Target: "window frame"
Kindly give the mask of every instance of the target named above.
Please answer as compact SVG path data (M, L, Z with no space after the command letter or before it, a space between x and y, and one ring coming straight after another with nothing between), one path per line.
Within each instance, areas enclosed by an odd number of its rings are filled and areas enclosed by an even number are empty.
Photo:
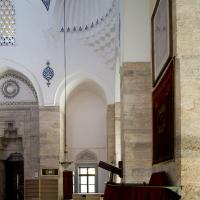
M74 185L75 193L87 194L91 194L98 193L98 167L97 163L76 163L75 168L75 181ZM87 192L83 192L81 193L80 181L80 177L79 170L81 168L87 168L87 172L88 172L88 168L95 168L95 181L94 185L95 187L95 191L93 192L88 192L89 187L88 178L90 175L88 177L88 173L80 176L87 176ZM93 176L92 174L91 176Z

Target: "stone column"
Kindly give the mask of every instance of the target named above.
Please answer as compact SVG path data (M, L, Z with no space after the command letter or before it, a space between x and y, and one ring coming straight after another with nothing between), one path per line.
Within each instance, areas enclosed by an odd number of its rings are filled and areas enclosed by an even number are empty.
M59 108L57 107L43 107L41 108L40 109L39 115L40 131L40 168L57 168L59 167L60 143L60 119Z
M196 200L200 198L200 124L200 0L175 0L173 6L176 16L175 32L176 40L176 85L176 117L178 122L176 127L176 131L179 135L179 158L181 167L180 172L180 176L178 180L178 184L182 185L182 199L187 200Z
M121 104L120 102L116 102L115 105L115 165L118 166L118 162L122 160L121 157L121 117L120 119L121 111ZM116 176L116 182L120 183L121 181L122 180L118 177L120 176Z
M19 115L19 111L16 111L16 115L21 122L20 121L21 125L23 122L24 126L24 134L23 138L24 154L24 175L25 179L27 179L38 178L39 170L39 110L37 105L36 107L32 107L25 112L24 113L24 117L23 115L21 116ZM24 123L23 121L24 119Z
M122 158L124 165L124 182L129 183L140 183L145 181L148 182L151 174L152 156L152 111L151 88L152 88L150 63L141 62L139 63L132 62L128 63L124 63L121 72L121 123L122 145Z
M107 158L108 162L115 164L115 105L113 104L111 104L107 106Z
M116 161L116 165L118 165L118 161L121 161L121 125L120 127L121 123L120 115L121 113L121 106L119 102L118 102L116 103L115 104L115 147Z
M46 107L41 107L39 112L40 134L40 169L44 168L49 169L58 169L60 168L59 164L60 154L60 116L59 107L53 107L44 106ZM41 200L52 199L58 199L58 196L60 196L63 194L59 194L60 191L58 186L60 186L58 180L62 178L62 173L58 173L60 174L57 176L40 176L40 185L39 183L40 198Z

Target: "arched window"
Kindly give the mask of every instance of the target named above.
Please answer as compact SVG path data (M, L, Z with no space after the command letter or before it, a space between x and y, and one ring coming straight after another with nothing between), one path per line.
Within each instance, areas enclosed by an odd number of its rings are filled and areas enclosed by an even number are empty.
M78 168L78 192L81 193L95 193L97 190L97 165L95 163L93 163L88 164L79 164L77 170Z
M86 151L83 151L78 155L75 166L75 188L74 188L76 193L97 193L98 191L98 176L97 159L96 155L92 152L88 150L84 150Z
M15 44L15 11L14 0L0 0L0 46L10 46Z

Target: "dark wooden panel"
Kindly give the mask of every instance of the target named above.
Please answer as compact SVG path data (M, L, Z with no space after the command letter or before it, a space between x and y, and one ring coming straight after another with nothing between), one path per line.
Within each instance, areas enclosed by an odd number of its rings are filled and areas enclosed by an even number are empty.
M24 162L22 161L7 161L5 162L6 170L6 200L23 200L24 198Z
M172 60L160 82L156 88L153 93L153 164L169 160L174 158L174 64Z
M71 171L64 171L63 174L63 191L64 199L72 199L73 191L73 172Z

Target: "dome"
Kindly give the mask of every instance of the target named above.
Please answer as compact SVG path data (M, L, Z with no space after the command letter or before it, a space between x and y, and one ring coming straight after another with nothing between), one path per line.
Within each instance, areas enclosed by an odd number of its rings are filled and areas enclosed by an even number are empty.
M96 26L104 21L111 13L113 9L114 5L114 1L112 0L65 0L66 8L66 13L65 17L66 21L66 26L67 32L71 32L78 31L88 30Z

